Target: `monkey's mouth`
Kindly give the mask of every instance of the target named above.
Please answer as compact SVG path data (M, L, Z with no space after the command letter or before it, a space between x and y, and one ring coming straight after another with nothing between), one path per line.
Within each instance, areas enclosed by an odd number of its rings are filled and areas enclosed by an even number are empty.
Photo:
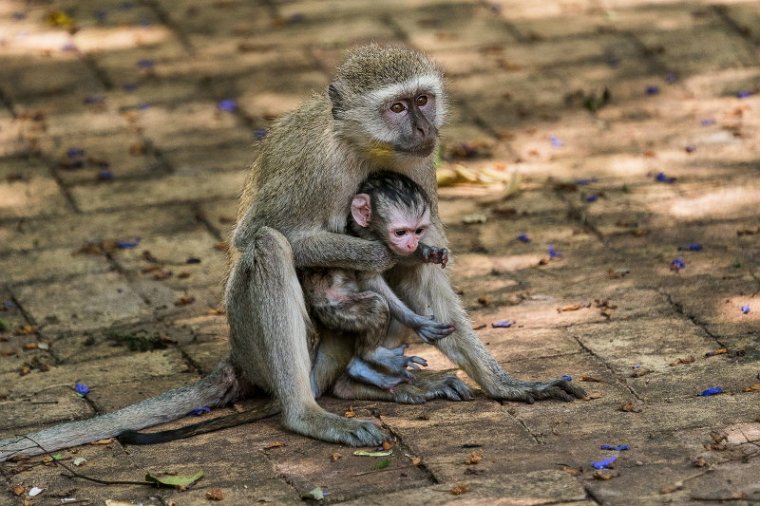
M436 145L435 141L431 141L420 145L410 147L397 145L394 148L397 152L414 156L421 157L425 157L430 155L434 150Z

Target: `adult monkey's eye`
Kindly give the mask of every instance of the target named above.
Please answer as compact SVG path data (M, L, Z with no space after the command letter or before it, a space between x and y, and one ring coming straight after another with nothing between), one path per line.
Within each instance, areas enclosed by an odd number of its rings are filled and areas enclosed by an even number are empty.
M395 113L400 113L405 110L405 106L403 104L399 103L394 103L390 108L391 111Z
M426 105L428 101L428 97L425 95L421 95L416 98L416 105L420 107Z

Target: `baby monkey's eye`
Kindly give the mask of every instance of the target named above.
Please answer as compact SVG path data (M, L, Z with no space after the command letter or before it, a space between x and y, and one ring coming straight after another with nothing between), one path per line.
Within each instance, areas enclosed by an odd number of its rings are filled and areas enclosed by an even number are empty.
M415 230L416 235L422 235L424 233L425 229L423 228L419 228Z
M425 95L421 95L416 98L416 105L420 107L426 105L428 101L428 97Z
M406 109L404 105L401 103L394 103L390 108L391 111L395 113L400 113Z
M406 234L406 230L400 229L394 232L397 237L402 237Z

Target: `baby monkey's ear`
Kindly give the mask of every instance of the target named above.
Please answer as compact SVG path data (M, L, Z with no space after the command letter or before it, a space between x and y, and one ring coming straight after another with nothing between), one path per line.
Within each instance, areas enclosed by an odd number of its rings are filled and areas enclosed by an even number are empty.
M362 227L365 228L369 226L372 216L371 203L371 199L369 195L364 193L354 195L351 204L351 213L352 217L357 224Z

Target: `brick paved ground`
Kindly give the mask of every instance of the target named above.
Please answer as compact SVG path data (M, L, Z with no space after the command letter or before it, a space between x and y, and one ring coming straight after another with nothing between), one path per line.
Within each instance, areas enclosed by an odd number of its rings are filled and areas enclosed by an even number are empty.
M329 502L434 504L461 501L471 504L642 504L732 501L737 505L760 501L760 393L744 391L760 383L760 178L760 1L699 1L587 0L447 2L439 0L266 1L103 0L87 2L6 0L0 4L0 302L0 438L107 411L200 377L225 351L227 330L218 309L225 258L219 244L228 234L245 170L256 153L256 134L315 90L323 90L344 49L366 41L400 41L430 53L445 67L454 111L445 134L441 205L457 259L453 277L487 345L508 370L528 379L571 374L592 394L589 401L527 405L486 400L416 406L323 400L329 410L379 418L400 441L387 460L352 455L352 450L285 433L274 420L156 447L86 446L61 453L65 463L84 456L83 474L111 480L140 480L148 472L206 472L202 481L185 493L130 485L104 486L61 477L61 469L39 459L2 465L1 504L57 504L69 496L84 504L101 504L108 499L155 504L206 504L209 489L222 489L225 504L292 503L319 485ZM615 453L598 449L601 444L629 444L610 473L595 475L589 463ZM437 368L451 367L432 348L415 346ZM71 386L79 379L93 388L87 401L76 397ZM696 394L716 385L726 392L710 398ZM516 322L509 330L490 327L502 318ZM550 243L562 256L544 263ZM35 485L45 491L31 500L24 494ZM234 111L219 106L226 98L236 101ZM670 268L676 257L686 262L682 270Z

